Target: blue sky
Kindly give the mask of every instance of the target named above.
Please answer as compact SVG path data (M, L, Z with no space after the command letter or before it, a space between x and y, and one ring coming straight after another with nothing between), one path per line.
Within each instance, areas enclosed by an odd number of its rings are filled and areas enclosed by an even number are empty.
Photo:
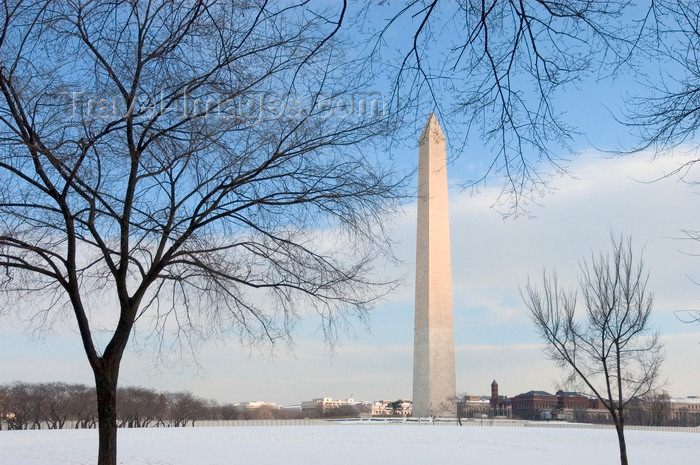
M650 152L611 158L597 149L614 150L632 142L628 130L615 122L610 112L619 116L624 95L641 91L632 77L600 81L592 74L590 79L555 96L556 107L586 135L575 138L573 145L579 154L570 161L571 177L553 177L555 191L530 208L532 216L505 220L492 208L502 181L497 177L488 180L474 197L459 187L467 179L477 177L492 155L473 134L463 152L447 154L453 161L449 168L456 355L458 392L488 395L491 380L498 380L502 394L513 395L532 389L552 390L562 373L542 355L541 344L525 312L519 292L529 276L536 278L544 267L557 270L561 282L575 283L578 263L585 255L608 248L610 230L631 235L635 246L643 250L651 275L649 287L656 294L654 324L662 331L667 353L664 369L668 382L666 389L674 396L700 395L700 372L686 368L700 357L700 326L684 324L675 316L675 311L700 308L700 276L700 244L683 240L682 229L699 229L700 207L697 188L674 177L650 183L696 154L694 148L683 147L652 162L656 154ZM407 277L403 286L373 310L369 333L360 325L344 337L332 355L324 344L318 320L308 316L299 323L292 347L277 347L273 353L252 351L236 342L212 342L200 348L197 365L190 363L154 367L152 353L132 347L125 357L121 372L121 385L141 385L163 390L189 390L197 395L225 402L264 400L290 404L317 397L354 398L360 400L391 399L411 396L415 235L415 204L411 201L395 216L392 236L403 264L390 272ZM0 383L14 381L58 381L92 383L90 369L69 320L41 339L25 333L23 322L4 315L1 330ZM416 165L418 143L408 142L392 151L405 167ZM455 132L447 134L454 141L461 136ZM422 127L424 114L415 126Z

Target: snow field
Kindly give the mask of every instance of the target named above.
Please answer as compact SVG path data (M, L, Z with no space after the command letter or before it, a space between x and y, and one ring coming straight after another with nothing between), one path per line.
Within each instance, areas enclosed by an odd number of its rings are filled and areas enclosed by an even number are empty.
M614 430L548 428L371 425L330 425L326 426L287 426L123 429L119 431L119 465L355 465L359 464L404 465L420 464L439 465L475 464L484 465L602 465L619 463L618 448ZM92 465L96 464L97 430L38 430L34 431L0 431L0 465ZM630 465L694 465L700 463L700 435L692 433L645 431L627 431L626 435Z

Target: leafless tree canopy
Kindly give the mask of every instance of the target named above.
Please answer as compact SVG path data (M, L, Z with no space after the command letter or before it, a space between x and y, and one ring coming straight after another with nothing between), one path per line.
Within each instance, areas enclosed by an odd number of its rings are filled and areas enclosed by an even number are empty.
M628 404L649 395L658 387L660 366L663 360L662 347L657 334L652 332L648 321L652 310L653 296L647 289L648 273L641 258L637 258L633 252L631 241L612 237L612 252L592 257L581 264L579 284L581 304L576 291L560 286L556 274L544 274L541 288L529 282L522 294L529 314L546 346L547 355L571 373L570 382L601 400L609 412L617 429L622 465L628 464L624 439L625 409Z
M465 186L474 186L488 176L499 175L505 179L501 197L501 210L507 214L518 214L527 204L547 191L547 182L552 172L566 172L565 158L569 155L569 143L575 130L554 105L555 93L595 72L612 73L628 60L639 39L639 24L621 20L629 5L627 1L485 1L463 0L457 2L432 0L413 0L383 13L390 18L378 28L374 37L375 53L385 52L385 44L400 48L399 64L388 71L394 76L394 97L398 103L416 102L417 108L435 108L441 113L467 122L464 134L453 138L465 142L468 136L482 137L494 151L493 159L480 178L465 182Z
M692 1L654 1L650 9L644 45L639 48L640 59L653 63L658 63L658 69L650 70L640 75L648 91L631 96L628 101L629 105L624 121L639 130L640 142L636 150L651 148L661 152L685 143L697 145L695 140L700 123L700 67L698 60L700 49L700 5Z
M693 1L660 0L651 3L643 45L638 48L639 61L653 65L640 67L639 79L645 87L644 91L628 96L626 113L619 119L637 131L638 143L630 151L652 150L657 156L665 154L680 146L682 151L688 150L697 151L700 120L700 3ZM687 161L665 175L665 177L677 176L692 186L698 186L697 165L700 159L697 155L691 155ZM700 323L700 313L697 309L677 312L682 322ZM700 239L700 230L690 229L683 231L687 238L696 242ZM696 282L698 277L692 276Z
M361 148L392 128L381 105L366 103L364 113L356 114L369 82L358 71L363 67L343 54L349 45L338 36L346 5L313 8L305 3L279 5L221 0L188 2L4 2L0 15L0 255L5 310L21 307L30 312L35 326L45 327L71 313L96 379L100 410L100 427L114 430L101 436L100 465L116 462L115 394L121 357L135 330L157 345L160 353L179 352L202 340L234 333L249 343L285 339L300 312L318 311L328 340L347 315L365 316L369 306L389 289L386 282L372 275L373 259L388 252L381 220L402 194L388 160L373 160Z
M670 398L667 392L652 392L649 395L639 398L628 406L628 424L632 424L650 426L658 426L666 424L673 421L673 419L669 420L670 414Z
M6 12L1 47L4 64L0 78L3 152L1 166L3 229L0 241L7 290L55 292L45 303L46 309L68 302L85 331L89 312L86 292L100 290L126 313L117 330L128 330L129 322L143 316L156 331L166 330L168 320L178 318L177 327L205 337L215 327L275 339L286 331L276 323L292 320L300 308L314 306L327 315L336 307L363 307L369 296L365 273L374 249L358 247L356 261L338 260L330 252L355 244L371 245L382 233L373 229L375 220L395 194L386 170L366 158L352 146L387 129L381 118L334 118L320 112L319 100L333 91L352 92L361 82L337 79L349 70L333 63L343 61L336 48L316 49L322 39L332 40L326 18L309 19L310 11L279 10L223 4L194 4L188 9L170 4L157 6L90 3L86 5L20 5ZM272 118L261 113L237 114L235 104L268 93L281 96L291 92L308 99L293 117ZM250 299L246 290L267 290L268 301ZM87 333L82 333L87 350L96 353ZM185 307L204 310L176 316ZM229 100L228 114L217 104ZM310 297L302 305L296 296ZM327 229L323 237L312 232Z

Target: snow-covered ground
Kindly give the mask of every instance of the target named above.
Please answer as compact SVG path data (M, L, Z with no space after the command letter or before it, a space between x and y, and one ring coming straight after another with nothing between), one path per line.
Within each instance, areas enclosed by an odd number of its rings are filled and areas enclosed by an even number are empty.
M617 442L614 429L575 429L553 428L372 425L329 425L325 426L287 426L123 429L119 431L119 463L125 465L354 465L362 464L401 465L419 464L440 465L464 464L485 465L603 465L619 463ZM39 430L35 431L0 431L0 465L92 465L96 463L97 432L93 430ZM700 433L629 431L626 434L631 465L694 465L700 463Z

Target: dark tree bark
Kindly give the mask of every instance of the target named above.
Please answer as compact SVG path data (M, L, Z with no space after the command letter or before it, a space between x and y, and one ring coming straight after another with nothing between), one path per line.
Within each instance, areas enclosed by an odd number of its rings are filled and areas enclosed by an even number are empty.
M98 415L99 447L98 465L114 465L117 454L117 387L119 364L113 362L94 373L95 379L97 402Z
M614 422L618 441L620 460L621 465L628 465L628 461L626 443L624 433L624 419L620 419L619 421Z

